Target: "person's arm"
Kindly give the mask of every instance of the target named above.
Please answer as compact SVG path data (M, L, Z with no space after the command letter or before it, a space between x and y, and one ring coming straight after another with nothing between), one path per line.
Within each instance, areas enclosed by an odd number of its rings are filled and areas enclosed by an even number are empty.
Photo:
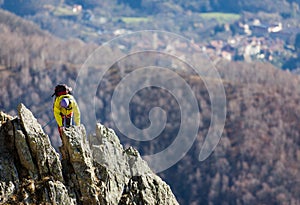
M59 100L56 99L54 103L53 110L54 116L59 127L62 127L63 126L62 122L62 118L60 113Z
M76 126L80 126L80 111L78 105L75 100L75 98L72 102L73 104L72 108L73 106L74 117L74 121Z

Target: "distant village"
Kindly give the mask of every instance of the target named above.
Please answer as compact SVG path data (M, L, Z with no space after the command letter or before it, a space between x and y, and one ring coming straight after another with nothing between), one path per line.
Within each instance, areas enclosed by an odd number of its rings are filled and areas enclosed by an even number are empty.
M270 62L283 57L289 58L295 53L292 42L297 33L300 33L300 28L291 27L280 22L269 24L263 23L258 19L251 19L246 22L238 21L231 24L224 24L224 32L232 32L232 27L234 30L234 34L229 37L225 40L211 40L205 43L201 42L195 42L200 49L200 51L206 53L211 58L222 58L231 61L243 61L250 62L254 60L268 61ZM104 25L108 20L104 17L96 17L91 11L83 9L81 5L76 4L69 8L69 11L76 15L80 14L82 19L90 25L94 23ZM125 28L120 28L109 31L112 36L118 36L132 32L132 31ZM104 35L106 31L105 31L98 27L97 35Z
M293 36L300 32L300 28L294 28L284 27L281 22L276 23L270 25L262 24L259 19L252 19L249 23L245 23L237 22L233 25L236 29L236 35L231 37L225 41L223 40L214 40L210 41L207 45L202 45L203 51L212 57L217 56L221 57L230 61L233 60L241 60L249 62L254 59L259 60L272 61L275 56L282 55L288 50L292 53L294 49L292 45L288 45L287 42L290 41ZM225 30L229 29L229 25L225 25Z

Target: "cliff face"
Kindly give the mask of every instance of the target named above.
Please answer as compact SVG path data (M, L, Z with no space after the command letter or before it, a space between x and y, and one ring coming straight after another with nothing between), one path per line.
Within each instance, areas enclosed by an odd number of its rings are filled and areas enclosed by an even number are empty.
M113 130L107 128L100 124L96 124L96 134L87 141L84 127L72 127L64 130L62 138L63 145L60 147L61 157L52 146L48 137L43 131L41 126L30 111L21 103L18 108L19 117L17 119L0 112L0 204L97 204L178 204L178 203L169 186L150 170L146 162L142 160L138 152L134 148L123 149L123 148Z

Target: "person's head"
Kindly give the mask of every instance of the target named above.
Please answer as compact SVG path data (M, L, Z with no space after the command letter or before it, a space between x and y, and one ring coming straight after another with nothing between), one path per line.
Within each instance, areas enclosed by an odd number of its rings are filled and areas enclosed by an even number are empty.
M64 108L68 108L68 107L70 103L69 99L67 98L63 98L60 103L60 106Z
M65 84L58 84L55 88L54 92L52 96L52 97L54 96L59 97L57 96L68 94L72 94L72 88L68 86Z

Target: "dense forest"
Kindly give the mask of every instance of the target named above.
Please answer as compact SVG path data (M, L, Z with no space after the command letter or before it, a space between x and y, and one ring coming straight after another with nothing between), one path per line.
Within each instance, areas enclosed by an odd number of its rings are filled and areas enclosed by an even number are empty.
M111 1L105 0L100 1L94 0L84 1L86 0L53 0L49 1L43 0L39 1L7 0L2 0L0 3L2 7L21 15L26 15L35 13L42 9L45 4L49 4L56 5L64 3L69 4L80 4L87 8L104 7L108 9L113 9L117 5L123 4L128 5L131 9L136 10L140 13L145 14L169 11L177 12L179 11L190 10L194 12L206 12L213 11L234 13L249 12L255 12L262 11L272 13L280 13L284 15L289 15L291 8L299 9L300 0L277 0L273 1L269 0L261 1L254 0L256 1L239 0L235 1L231 0L207 0L195 1L173 0L158 1L144 0L115 0Z
M174 66L173 71L188 83L197 100L200 113L200 125L198 135L191 148L178 163L159 174L170 186L181 204L300 204L300 183L299 179L300 171L300 138L299 133L300 113L299 104L300 100L299 77L287 71L282 71L268 63L254 62L250 63L240 62L231 62L220 60L213 63L220 75L220 79L210 79L205 77L205 71L201 77L191 69L188 65L181 62L175 62L180 69ZM34 24L24 20L6 11L0 10L0 17L0 109L15 116L16 105L21 102L31 109L50 137L53 145L57 148L60 142L53 117L51 95L56 84L62 82L76 88L76 79L81 71L81 66L92 53L99 47L95 44L88 44L77 39L63 40L44 31ZM149 115L150 109L157 106L165 110L167 117L165 129L158 137L148 142L132 140L123 135L113 121L111 113L111 100L115 89L125 75L135 71L138 65L145 65L149 62L155 62L154 66L173 65L174 58L167 57L156 59L151 59L152 55L145 53L126 57L115 62L106 72L93 97L95 102L95 113L79 101L83 118L92 118L95 114L98 121L115 129L120 136L124 146L133 145L144 155L156 153L168 147L176 138L181 122L180 105L175 98L186 94L178 92L176 97L166 90L153 87L140 90L134 95L130 104L131 121L139 128L145 128L149 126ZM226 124L220 142L210 157L200 163L198 159L199 153L211 122L211 99L205 85L204 79L214 84L217 80L221 80L226 96ZM113 47L106 50L105 54L90 67L87 74L93 78L97 72L101 72L101 64L105 64L109 59L123 51ZM204 68L207 63L205 58L200 58L192 52L184 50L186 57L195 59L198 65ZM138 9L150 2L141 0L139 4L132 5L134 1L127 1L133 9ZM93 89L87 81L83 91L88 92ZM156 74L154 78L162 78L162 74ZM88 1L93 5L101 1ZM123 112L126 108L120 107L118 111ZM189 8L198 7L195 2ZM5 6L9 5L8 1L4 1ZM91 122L86 127L95 125ZM132 78L133 82L141 80ZM71 1L77 4L81 1Z

